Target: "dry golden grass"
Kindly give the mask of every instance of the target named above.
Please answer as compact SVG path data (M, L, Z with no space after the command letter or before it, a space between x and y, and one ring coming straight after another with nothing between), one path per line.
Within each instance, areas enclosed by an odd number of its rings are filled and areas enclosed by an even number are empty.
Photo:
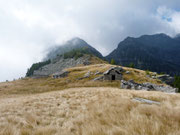
M180 94L170 94L159 92L134 91L122 90L117 88L103 87L97 88L73 88L60 91L29 95L19 95L12 97L0 97L0 135L180 135ZM161 103L160 105L152 105L140 103L132 100L135 97L140 97L157 101Z
M102 72L104 72L110 68L114 66L115 65L105 64L96 64L94 65L75 67L67 69L70 73L67 78L53 79L52 77L36 79L28 78L11 82L0 83L0 96L2 96L12 94L30 94L46 92L51 91L61 90L69 88L80 87L115 87L120 88L120 81L115 81L111 82L107 81L92 81L92 80L101 75L94 75L97 71ZM129 68L124 67L125 70L130 71L130 74L125 74L124 72L123 79L128 80L132 79L136 82L140 83L145 82L149 82L157 84L163 84L158 80L149 78L146 76L146 72L141 70ZM82 77L89 71L91 71L92 75L88 78L80 80L77 79L81 77ZM93 61L97 61L94 57L95 60L91 60Z

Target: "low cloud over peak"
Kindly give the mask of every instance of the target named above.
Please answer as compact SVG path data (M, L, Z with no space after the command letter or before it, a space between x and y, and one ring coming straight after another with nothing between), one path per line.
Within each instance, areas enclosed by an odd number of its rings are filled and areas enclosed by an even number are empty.
M28 67L34 62L40 61L43 57L46 49L51 47L55 44L60 44L74 37L79 37L83 39L98 50L104 55L106 55L115 48L119 42L128 36L138 37L144 34L166 33L167 34L173 36L180 32L180 0L153 0L149 1L141 0L100 0L96 1L88 0L78 0L74 1L70 0L50 0L52 1L46 0L5 0L0 0L0 62L4 64L0 68L0 82L9 79L17 78L24 75Z

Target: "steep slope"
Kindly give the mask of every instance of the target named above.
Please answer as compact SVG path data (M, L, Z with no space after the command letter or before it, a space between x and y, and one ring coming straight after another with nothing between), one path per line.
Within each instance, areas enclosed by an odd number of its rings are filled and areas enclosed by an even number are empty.
M100 63L106 63L106 62L99 58L95 56L87 54L77 53L74 54L72 53L77 51L72 51L74 52L70 52L63 54L66 56L58 56L50 61L50 63L45 62L48 64L42 66L37 69L33 70L31 70L33 66L27 71L31 71L32 74L29 75L29 72L27 72L27 77L28 75L30 76L38 78L41 77L46 77L54 73L59 72L67 68L83 65L88 65Z
M76 49L86 48L86 50L90 52L92 54L100 58L103 58L102 54L94 48L88 44L88 43L83 40L79 38L74 38L70 40L65 43L65 44L57 46L52 49L49 52L45 58L45 60L52 59L56 58L57 55L61 55L68 52L73 50Z
M118 64L125 66L129 65L130 63L134 63L135 67L141 69L145 70L149 70L157 72L164 72L172 75L176 74L180 74L180 46L180 41L174 38L172 38L164 34L158 34L154 35L145 35L138 38L134 38L130 37L126 38L124 41L120 42L117 48L111 53L106 57L109 61L113 58L116 62Z
M67 41L64 45L56 47L49 52L44 60L44 61L37 63L33 64L28 70L26 74L26 76L40 77L44 77L50 75L54 73L59 72L66 68L73 67L79 65L88 65L94 63L90 60L92 59L96 59L97 61L95 62L100 63L106 63L100 59L103 59L103 57L101 53L99 52L94 48L88 44L83 40L79 38L74 38L74 39Z

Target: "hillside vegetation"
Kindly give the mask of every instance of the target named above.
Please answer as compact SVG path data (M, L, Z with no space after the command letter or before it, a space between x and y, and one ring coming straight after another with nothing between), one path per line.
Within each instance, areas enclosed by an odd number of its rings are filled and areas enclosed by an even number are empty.
M103 58L102 54L90 45L85 41L79 38L74 38L70 40L64 43L65 44L58 45L50 50L45 58L45 60L51 59L55 59L57 56L58 55L62 55L69 52L73 50L79 49L86 48L86 50L95 56L100 57L98 58Z
M87 48L89 47L81 47L83 48L74 49L61 55L62 56L66 59L69 58L73 58L77 59L84 56L85 55L89 55L93 56L93 55L92 51ZM99 56L95 54L94 56L98 57Z
M47 60L47 61L35 63L29 68L26 74L26 77L29 77L33 75L34 71L40 69L42 67L51 63L51 60Z
M174 87L178 88L179 90L178 92L180 92L180 80L180 76L175 76Z

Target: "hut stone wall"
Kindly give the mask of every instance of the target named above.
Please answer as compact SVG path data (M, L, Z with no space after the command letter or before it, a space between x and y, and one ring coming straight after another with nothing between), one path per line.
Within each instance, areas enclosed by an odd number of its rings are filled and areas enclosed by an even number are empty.
M117 72L116 70L112 70L110 71L108 72L110 73L104 74L104 80L112 80L110 81L117 80L122 80L122 74Z

